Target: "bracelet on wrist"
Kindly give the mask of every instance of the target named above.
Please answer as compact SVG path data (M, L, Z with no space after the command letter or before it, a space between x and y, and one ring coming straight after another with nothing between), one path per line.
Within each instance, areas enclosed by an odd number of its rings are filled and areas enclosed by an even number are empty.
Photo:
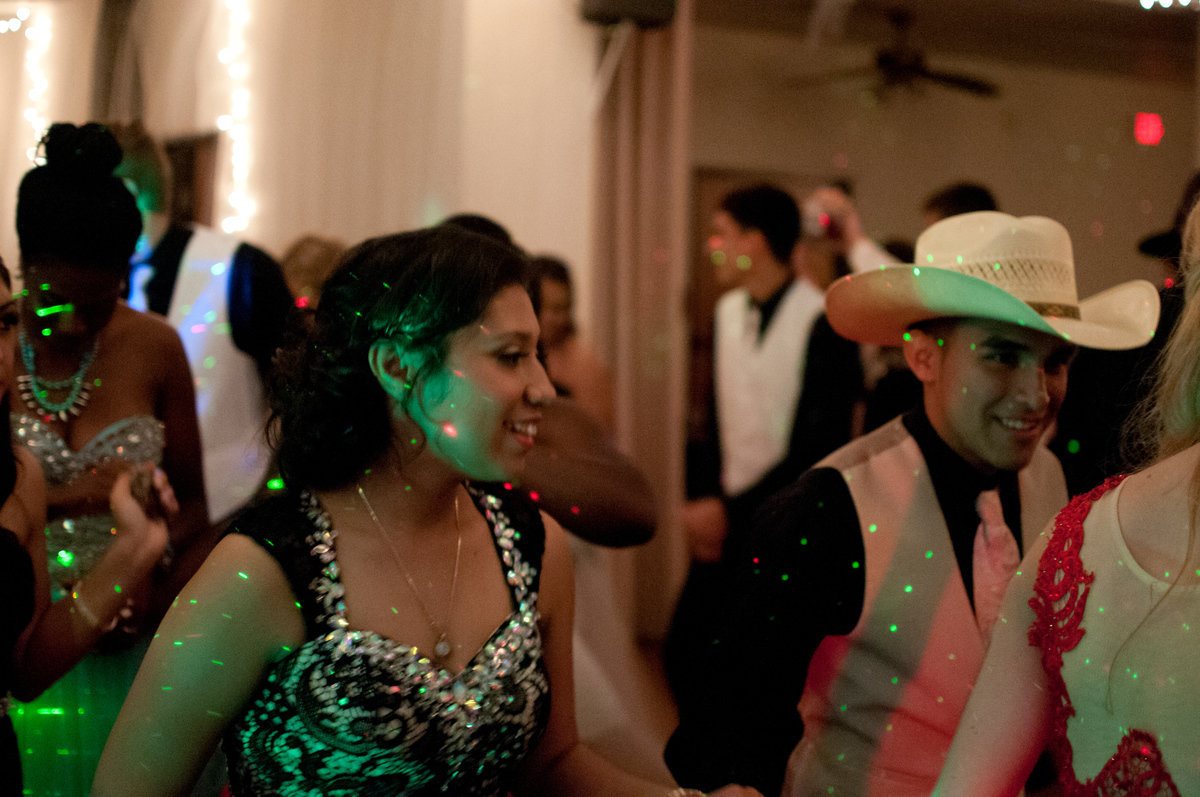
M84 600L79 590L79 584L70 592L72 603L72 612L78 612L88 624L94 628L107 632L116 627L117 619L115 616L105 627L100 621Z

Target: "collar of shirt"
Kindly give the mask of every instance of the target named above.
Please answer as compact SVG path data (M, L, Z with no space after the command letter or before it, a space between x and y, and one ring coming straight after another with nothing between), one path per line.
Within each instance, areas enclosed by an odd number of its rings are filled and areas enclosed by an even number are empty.
M1020 501L1017 472L1007 471L990 474L982 473L959 456L935 431L921 406L902 416L902 422L918 444L927 465L941 511L946 523L968 596L973 601L973 558L974 538L979 525L979 518L975 504L979 493L988 489L998 489L1006 523L1016 539L1019 550L1023 547L1020 518Z
M758 339L761 341L769 325L780 305L784 296L792 285L792 281L788 280L774 293L762 302L755 301L752 297L748 297L749 305L758 311Z

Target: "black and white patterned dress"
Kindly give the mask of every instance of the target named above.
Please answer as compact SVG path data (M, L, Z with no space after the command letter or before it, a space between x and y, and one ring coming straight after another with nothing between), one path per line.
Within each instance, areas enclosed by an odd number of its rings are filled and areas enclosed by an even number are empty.
M276 663L224 737L233 792L238 796L272 794L305 796L348 795L505 794L547 726L551 700L538 626L537 595L545 532L536 508L512 490L470 486L475 505L488 522L512 597L513 612L458 674L440 668L417 649L374 632L349 628L336 553L337 532L315 497L306 492L273 498L241 515L230 531L248 535L277 560L289 579L305 620L307 642Z

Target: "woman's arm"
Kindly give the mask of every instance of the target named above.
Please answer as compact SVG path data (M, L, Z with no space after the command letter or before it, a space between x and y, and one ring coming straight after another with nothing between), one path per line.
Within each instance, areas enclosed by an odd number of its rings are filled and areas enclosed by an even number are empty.
M550 717L546 733L527 765L519 795L617 795L667 797L674 789L673 785L651 783L621 771L580 742L576 729L572 653L572 630L574 611L573 579L570 556L563 530L554 520L543 514L546 528L546 547L542 566L539 605L544 656L553 693ZM712 794L727 797L758 794L752 790L728 787Z
M161 466L171 480L179 506L168 527L172 549L172 563L161 582L155 585L147 613L147 621L153 625L164 614L177 594L195 573L219 539L219 531L210 527L203 472L202 446L198 424L192 376L182 344L175 330L163 323L159 331L164 340L159 347L163 377L156 403L155 415L164 423L165 447Z
M529 454L523 486L536 495L541 508L580 537L595 544L612 547L622 547L644 543L652 537L657 520L656 498L648 480L638 467L614 446L602 425L573 400L557 398L545 404L536 444Z
M197 418L194 387L191 373L181 341L174 330L162 324L163 343L158 348L162 361L159 365L163 377L156 403L156 416L163 422L165 433L165 447L161 466L171 480L179 506L178 515L172 519L169 530L172 545L180 551L203 534L209 527L203 471L201 440Z
M94 797L109 795L186 795L206 762L220 734L253 693L271 661L303 641L304 625L287 579L273 558L249 538L235 533L222 540L168 612L146 656L105 747L93 786Z
M24 701L32 700L74 666L107 632L125 605L127 595L145 581L160 558L166 541L165 523L148 519L131 493L131 471L127 469L114 481L110 501L117 528L115 541L83 580L76 584L73 594L51 604L44 531L46 512L42 476L36 460L24 450L18 450L18 481L13 494L0 511L0 519L24 527L24 544L33 562L35 577L35 616L18 642L15 657L13 695ZM164 480L160 488L170 493Z
M1007 590L1001 615L994 629L987 657L955 736L935 794L951 797L981 797L1019 794L1048 738L1053 704L1039 650L1028 642L1028 633L1035 616L1029 604L1040 560L1046 546L1051 526L1041 534L1025 558Z

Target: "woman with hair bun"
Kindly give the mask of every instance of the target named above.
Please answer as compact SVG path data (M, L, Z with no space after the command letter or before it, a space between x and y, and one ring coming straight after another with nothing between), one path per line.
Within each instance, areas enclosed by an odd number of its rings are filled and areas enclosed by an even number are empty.
M353 249L325 285L309 332L276 359L272 436L287 489L241 514L166 616L105 749L93 795L186 794L215 739L223 737L233 795L619 794L664 796L681 791L622 774L579 743L575 725L572 656L573 597L570 558L561 527L516 487L537 434L543 406L555 393L537 357L538 323L522 281L526 261L514 248L450 225L369 240Z
M28 171L19 187L16 218L23 289L19 296L18 355L8 388L12 403L11 427L16 444L40 463L46 482L45 550L54 599L73 594L115 542L108 498L118 477L133 468L161 466L173 484L180 509L168 522L170 549L180 549L207 525L192 379L179 337L163 320L129 309L120 299L142 222L133 196L113 173L122 158L119 145L103 125L53 124L42 141L43 163ZM25 754L26 787L37 794L86 794L105 739L135 673L157 615L173 597L164 562L158 574L123 584L124 621L110 630L110 618L91 614L107 633L97 649L37 701L16 711L17 733ZM25 684L27 695L38 695L62 670L48 665L45 682Z

